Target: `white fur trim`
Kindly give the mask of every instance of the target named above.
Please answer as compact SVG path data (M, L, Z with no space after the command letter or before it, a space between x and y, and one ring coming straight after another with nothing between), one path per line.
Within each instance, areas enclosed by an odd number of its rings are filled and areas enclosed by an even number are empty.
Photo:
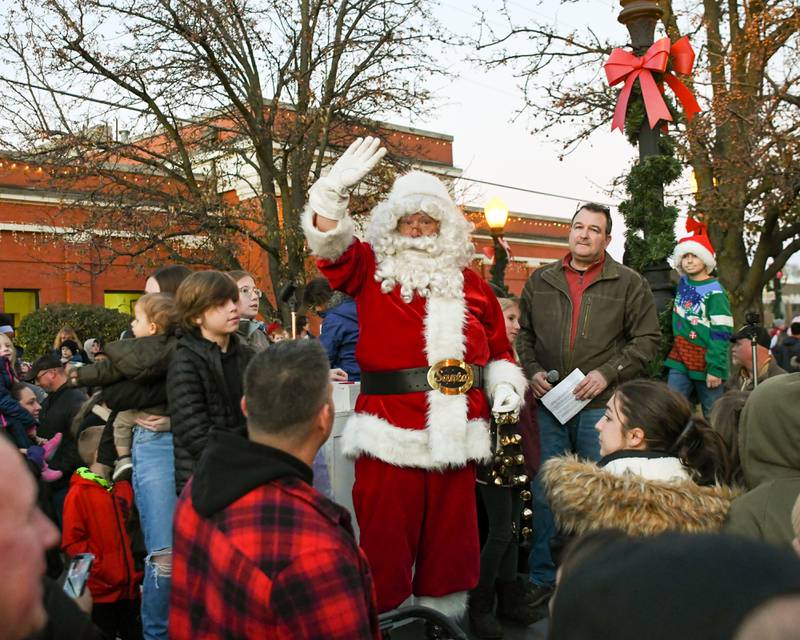
M675 248L673 258L673 263L676 270L683 275L686 275L681 266L681 260L686 253L691 253L697 256L706 266L709 272L713 271L716 266L716 262L714 254L709 251L704 245L692 240L685 240L678 243Z
M646 458L632 457L630 458L618 458L610 462L603 467L604 470L619 476L629 473L651 480L657 480L671 482L677 482L691 479L690 475L679 459L674 457L654 458Z
M339 221L335 228L326 232L321 231L315 227L313 223L314 212L308 204L301 215L301 224L307 241L312 254L320 258L333 261L340 257L353 241L355 230L352 219L348 216Z
M462 289L462 295L456 298L446 298L439 296L433 296L427 300L424 324L425 348L428 365L432 365L444 359L452 358L463 359L466 349L464 333L464 327L466 319L466 307Z
M428 408L426 422L429 433L429 445L432 459L436 464L453 465L463 464L466 458L465 448L467 439L467 416L468 406L466 394L446 395L436 391L427 392ZM463 359L466 349L464 331L466 309L463 294L455 299L435 295L427 300L424 327L426 357L429 366L448 358Z
M485 369L484 373L485 379L485 387L491 397L493 397L495 387L500 383L509 383L524 402L525 393L527 388L528 382L523 371L518 365L507 360L494 360L489 363Z
M433 470L462 467L469 461L486 461L492 456L488 423L483 419L468 420L463 431L464 440L456 447L456 441L451 442L452 448L448 453L449 459L436 458L432 454L430 440L431 432L427 429L407 429L395 426L375 415L364 413L356 413L349 418L342 435L342 452L349 457L355 458L361 455L369 455L396 466L418 468Z
M467 603L467 591L461 591L438 597L428 596L415 596L416 604L433 609L447 616L457 622L461 620L466 611Z

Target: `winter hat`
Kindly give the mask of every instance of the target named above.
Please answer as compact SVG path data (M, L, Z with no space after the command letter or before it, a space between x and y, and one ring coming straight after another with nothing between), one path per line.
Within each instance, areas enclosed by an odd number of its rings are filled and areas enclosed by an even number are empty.
M285 330L280 322L275 321L267 325L266 330L267 334L271 334Z
M442 235L448 235L447 231L452 229L468 238L471 227L452 199L445 184L432 174L417 170L414 170L396 179L386 199L374 208L366 232L367 239L372 245L378 239L395 230L400 217L418 212L423 212L440 222Z
M698 257L706 266L710 273L716 266L715 251L711 243L707 233L707 225L693 218L689 217L686 222L686 231L693 234L693 235L680 239L675 249L673 257L673 263L676 270L683 275L686 275L681 266L683 256L690 253Z
M398 178L393 185L388 196L389 201L397 203L406 202L410 199L414 200L432 198L440 201L440 205L455 206L446 187L440 180L431 174L422 171L414 170ZM442 218L444 211L431 207L430 215L438 220Z
M788 550L759 541L734 536L667 534L652 537L631 538L609 543L603 551L591 554L564 576L554 597L550 636L551 640L582 640L588 638L613 638L617 640L671 640L675 638L702 638L706 640L730 640L748 613L776 596L800 593L800 559ZM620 615L620 603L632 603Z
M67 347L72 353L74 355L78 354L80 350L78 343L72 340L65 340L61 342L61 347Z

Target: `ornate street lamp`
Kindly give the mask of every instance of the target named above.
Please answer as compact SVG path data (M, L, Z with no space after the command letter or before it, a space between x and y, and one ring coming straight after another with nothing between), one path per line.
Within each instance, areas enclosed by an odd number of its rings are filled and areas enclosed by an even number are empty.
M653 45L656 25L664 13L657 0L619 0L622 8L617 20L626 26L629 32L633 51L637 56L641 56ZM642 267L642 274L648 282L655 299L657 310L661 312L668 308L674 295L674 287L671 281L671 270L666 258ZM659 144L660 127L651 128L647 117L644 117L638 136L638 145L640 162L651 156L660 155ZM663 185L654 188L656 197L663 205L664 199Z
M618 17L618 21L626 26L631 38L631 45L635 54L640 57L653 45L656 24L663 15L663 11L659 4L658 0L620 0L622 10ZM651 129L646 117L644 118L639 134L638 144L640 160L653 155L659 155L658 143L659 135L659 128Z
M508 293L504 283L504 275L508 259L508 255L504 247L500 241L503 235L503 231L508 218L509 212L508 206L499 198L494 197L489 200L485 206L484 211L485 218L487 225L490 229L493 241L494 255L494 263L491 269L492 276L490 281L500 292Z

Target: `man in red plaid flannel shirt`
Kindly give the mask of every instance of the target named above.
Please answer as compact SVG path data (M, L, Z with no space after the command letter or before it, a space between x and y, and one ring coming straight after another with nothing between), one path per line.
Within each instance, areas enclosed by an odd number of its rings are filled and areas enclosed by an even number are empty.
M207 448L178 503L174 524L173 567L169 631L171 640L290 638L360 639L380 637L373 584L368 564L353 535L348 512L313 489L310 465L319 448L330 435L334 414L327 356L316 341L284 341L255 356L245 373L242 407L248 421L249 441L234 434L212 432Z

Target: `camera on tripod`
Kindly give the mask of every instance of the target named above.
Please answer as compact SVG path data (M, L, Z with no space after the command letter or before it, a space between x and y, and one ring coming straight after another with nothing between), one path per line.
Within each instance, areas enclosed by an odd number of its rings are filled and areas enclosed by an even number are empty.
M755 327L760 325L760 313L752 311L746 313L745 318L745 322L748 327Z

